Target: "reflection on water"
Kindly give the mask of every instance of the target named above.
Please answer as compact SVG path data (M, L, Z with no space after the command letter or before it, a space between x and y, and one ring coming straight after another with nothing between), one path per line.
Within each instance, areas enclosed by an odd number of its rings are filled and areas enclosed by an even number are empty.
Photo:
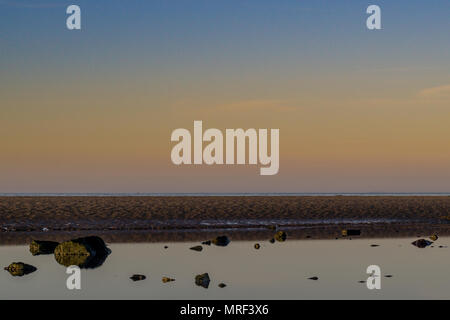
M268 241L260 242L259 250L255 250L255 241L232 241L225 247L204 245L201 252L188 250L200 242L110 244L111 253L101 266L95 269L81 269L81 290L67 290L66 285L67 276L65 267L55 262L53 255L31 255L28 246L0 246L0 260L4 267L16 260L37 267L36 271L21 277L13 277L6 271L0 273L0 299L45 299L49 298L78 299L114 299L118 298L129 299L311 299L315 298L334 299L412 299L417 298L450 299L450 279L448 275L450 260L448 245L450 238L441 237L432 244L422 249L410 244L418 238L384 239L293 240L272 243ZM363 280L367 278L366 270L368 265L379 265L382 273L381 290L368 290ZM135 275L142 275L146 278L135 282L129 278ZM177 280L169 283L164 283L160 280L166 276Z

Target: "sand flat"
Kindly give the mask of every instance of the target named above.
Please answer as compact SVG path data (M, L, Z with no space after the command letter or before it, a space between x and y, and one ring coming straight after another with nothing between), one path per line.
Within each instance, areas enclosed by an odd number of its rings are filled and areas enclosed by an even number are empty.
M100 197L82 196L62 196L60 197L0 197L0 227L2 231L38 231L44 228L57 231L68 230L149 230L198 228L207 229L218 227L249 227L270 224L290 224L295 225L320 223L325 224L361 222L359 223L421 223L446 224L450 218L450 197L446 196L197 196L150 196L128 197L104 196Z

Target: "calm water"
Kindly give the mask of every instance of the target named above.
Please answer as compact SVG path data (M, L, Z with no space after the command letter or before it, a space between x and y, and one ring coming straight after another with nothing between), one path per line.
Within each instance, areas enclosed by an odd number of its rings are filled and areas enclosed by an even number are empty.
M450 238L441 238L435 242L435 248L420 249L411 245L413 238L398 239L324 240L296 240L272 244L262 241L260 251L253 248L254 242L231 242L228 247L204 246L203 252L195 252L188 248L199 243L158 243L110 244L111 254L100 268L82 271L82 289L70 291L66 288L67 275L64 266L58 264L52 255L32 257L27 246L0 246L0 262L3 267L14 261L21 261L36 266L38 271L22 277L13 277L6 271L0 270L0 299L45 299L50 298L73 299L89 299L93 298L110 299L312 299L450 299L450 248L437 248L450 244ZM357 282L367 278L366 267L373 264L379 265L382 271L381 290L368 290L366 285ZM194 284L195 275L208 272L212 282L207 290ZM148 279L134 283L128 278L135 273L145 274ZM176 278L175 282L163 284L161 280L163 276ZM227 283L226 289L217 286L220 282ZM308 280L312 276L320 277L318 281ZM369 247L377 243L380 247ZM393 278L385 278L389 273Z

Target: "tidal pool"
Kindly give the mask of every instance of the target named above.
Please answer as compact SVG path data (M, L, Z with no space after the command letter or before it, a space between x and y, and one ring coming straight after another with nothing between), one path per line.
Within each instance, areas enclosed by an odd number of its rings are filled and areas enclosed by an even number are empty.
M67 275L65 267L57 263L53 255L32 256L27 246L0 246L0 260L3 268L14 262L23 262L37 267L37 271L22 277L14 277L4 270L0 271L0 299L450 299L450 248L446 247L450 242L448 237L441 237L431 246L421 249L410 244L418 238L311 240L292 240L273 244L266 241L232 241L227 247L203 246L201 253L188 249L199 244L195 242L155 243L113 243L108 245L112 252L99 268L81 270L81 290L68 290L66 286ZM358 282L367 279L366 269L370 265L379 265L381 273L381 290L369 290L365 283ZM210 283L208 289L195 285L195 276L209 273ZM146 280L134 282L129 278L134 274L146 275ZM162 283L162 277L175 278L174 282ZM254 249L255 242L260 244L260 250ZM225 283L227 287L219 288L219 283ZM319 277L310 281L309 277ZM380 246L371 247L372 243Z

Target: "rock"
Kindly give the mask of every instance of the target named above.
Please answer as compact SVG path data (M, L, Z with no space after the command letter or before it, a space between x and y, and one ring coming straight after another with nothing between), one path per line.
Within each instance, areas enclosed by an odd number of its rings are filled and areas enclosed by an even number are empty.
M225 283L221 283L217 285L219 286L217 287L221 288L225 288L227 285Z
M203 247L199 245L200 246L195 246L190 248L190 250L196 251L199 252L203 250Z
M418 240L417 240L413 242L412 241L412 246L413 245L419 248L424 248L431 245L433 242L423 239L420 239Z
M385 275L386 278L392 278L394 276L390 275Z
M8 271L12 276L18 276L20 277L31 273L37 270L37 268L31 265L26 264L22 262L14 262L9 265L9 266L4 268L4 270Z
M163 277L162 280L163 283L171 282L175 281L175 279L167 277Z
M202 242L203 245L207 245L210 246L211 244L211 240L209 240Z
M210 283L210 279L208 273L204 273L204 274L197 275L195 278L195 284L198 286L200 286L207 289L208 288Z
M217 246L223 246L223 247L227 246L230 242L229 238L226 236L219 236L212 240L213 241L211 242Z
M345 229L343 230L342 231L342 236L346 237L347 236L357 236L361 235L361 231L356 229Z
M110 248L107 248L105 243L101 238L94 236L89 236L91 237L80 238L60 243L55 249L54 252L55 258L58 263L65 266L75 265L81 268L96 268L101 266L111 252Z
M33 241L30 244L30 249L29 249L33 256L51 254L53 254L55 249L59 244L58 242L48 241L31 240Z
M372 244L371 247L378 247L380 246L376 244Z
M439 237L437 235L433 235L429 237L430 239L430 240L434 241L438 240Z
M275 235L274 237L276 241L282 242L286 241L287 237L287 236L286 232L282 231L278 231Z
M314 276L307 279L312 280L314 280L315 281L319 279L317 276Z
M268 241L273 244L274 242L275 244L275 239L273 238Z
M144 275L136 274L130 277L130 279L134 281L138 281L145 280L146 278L146 276Z
M260 250L260 244L256 243L254 246L254 248L258 250L259 248Z

